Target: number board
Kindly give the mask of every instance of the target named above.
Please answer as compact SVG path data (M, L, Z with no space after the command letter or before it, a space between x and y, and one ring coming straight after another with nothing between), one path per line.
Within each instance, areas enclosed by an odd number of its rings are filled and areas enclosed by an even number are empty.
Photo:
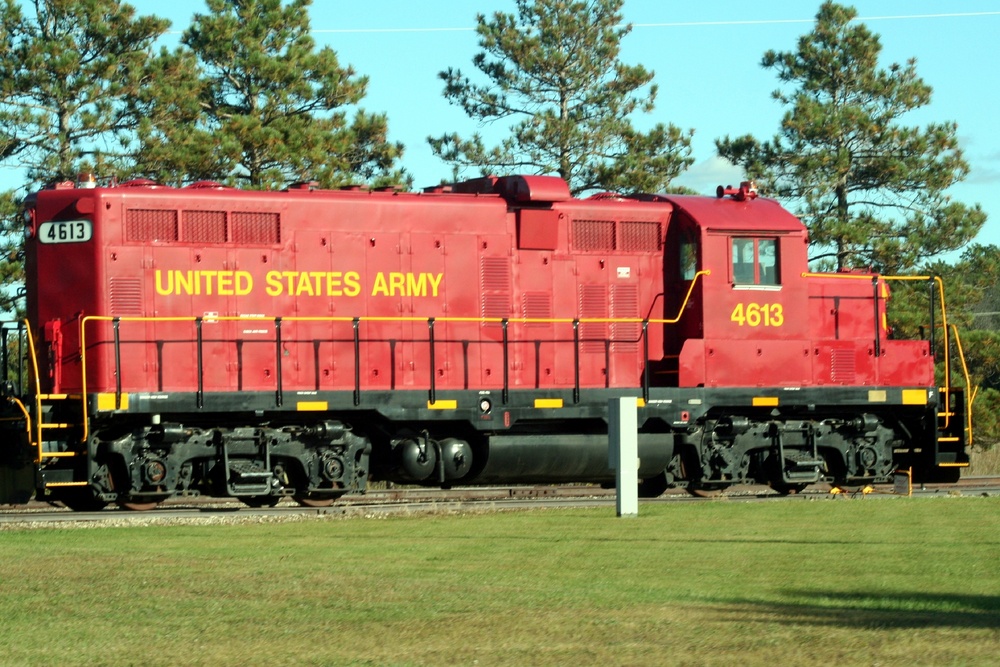
M92 223L88 220L69 220L67 221L52 221L43 223L39 226L38 241L47 244L89 242L92 237Z

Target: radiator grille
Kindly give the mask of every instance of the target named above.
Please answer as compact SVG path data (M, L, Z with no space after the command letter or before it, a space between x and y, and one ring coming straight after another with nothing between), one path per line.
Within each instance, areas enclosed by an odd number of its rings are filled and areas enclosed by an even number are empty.
M233 212L231 216L232 232L232 242L239 244L280 244L280 218L278 213L258 212Z
M611 221L591 220L573 220L573 232L572 247L577 250L587 251L604 250L609 251L615 249L615 223Z
M128 209L126 213L125 240L130 241L150 242L155 241L178 241L178 226L177 211L170 210Z
M203 244L223 244L228 242L245 245L273 245L281 243L280 214L272 212L235 212L200 210L184 211L181 215L175 210L128 209L126 213L125 240L135 242L173 242L180 241ZM180 217L182 224L178 223Z
M653 222L622 221L620 225L620 231L621 241L618 249L627 252L656 251L661 250L661 228L659 223Z
M225 211L184 211L182 217L182 240L197 243L225 243L227 239L227 220Z

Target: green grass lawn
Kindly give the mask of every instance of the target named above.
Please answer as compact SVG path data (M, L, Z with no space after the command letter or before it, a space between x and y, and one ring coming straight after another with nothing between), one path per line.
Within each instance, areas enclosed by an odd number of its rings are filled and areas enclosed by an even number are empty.
M0 665L786 665L995 665L1000 659L1000 498L943 498L846 498L764 503L723 500L692 504L641 504L639 518L616 518L613 507L589 510L549 510L377 519L313 519L276 523L198 524L6 530L0 534Z

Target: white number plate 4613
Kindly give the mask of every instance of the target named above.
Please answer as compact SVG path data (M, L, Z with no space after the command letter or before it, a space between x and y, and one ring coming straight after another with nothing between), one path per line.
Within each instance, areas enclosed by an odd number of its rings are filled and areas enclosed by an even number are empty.
M42 243L50 244L55 243L70 243L89 242L92 237L92 223L88 220L71 220L69 221L53 221L42 223L39 227L38 240Z

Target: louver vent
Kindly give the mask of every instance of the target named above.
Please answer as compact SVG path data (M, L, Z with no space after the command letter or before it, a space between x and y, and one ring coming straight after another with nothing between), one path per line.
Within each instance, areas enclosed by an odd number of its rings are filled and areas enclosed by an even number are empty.
M612 287L611 312L611 318L639 318L638 288L633 285L617 285ZM641 323L621 322L612 323L612 352L638 352L641 329Z
M552 298L550 294L542 292L527 292L523 294L523 314L526 319L547 319L552 318ZM543 327L550 326L549 323L541 322L527 322L526 327Z
M856 359L854 349L833 349L831 357L831 380L836 383L851 384L855 383L856 371Z
M608 312L607 291L605 285L580 285L580 319L597 318L608 318ZM606 323L580 323L581 352L600 353L605 351L606 340L608 336L608 328Z
M509 317L510 313L511 272L509 259L505 257L481 257L481 266L482 316L488 318L502 318Z
M139 278L112 277L109 281L109 291L111 315L116 316L141 316L143 312L143 302L141 282Z

